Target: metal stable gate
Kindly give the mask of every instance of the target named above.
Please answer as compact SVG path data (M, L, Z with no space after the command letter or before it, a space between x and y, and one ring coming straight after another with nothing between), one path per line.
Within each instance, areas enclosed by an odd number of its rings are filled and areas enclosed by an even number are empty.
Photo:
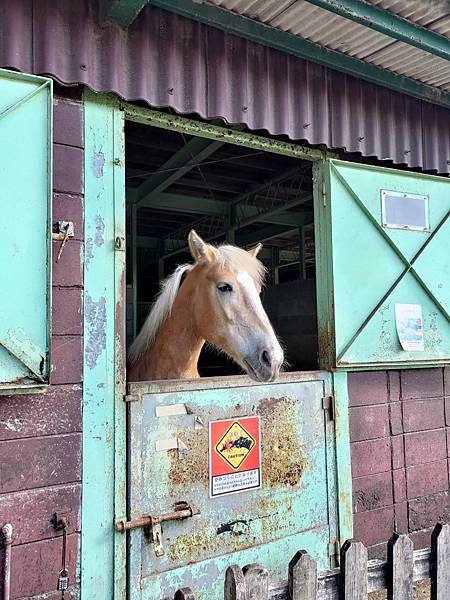
M261 562L270 570L271 582L275 584L286 579L286 558L304 547L318 562L319 570L333 567L338 534L335 431L331 403L331 374L323 372L283 374L277 383L261 385L242 377L129 384L129 453L129 523L119 523L118 528L129 529L129 591L131 600L160 600L182 587L191 586L197 600L220 600L223 596L223 576L228 565ZM229 420L231 429L251 432L250 424L259 421L261 442L260 465L253 463L252 468L259 469L261 487L211 498L209 454L223 449L227 444L213 445L210 422ZM253 431L244 454L256 445L258 434Z

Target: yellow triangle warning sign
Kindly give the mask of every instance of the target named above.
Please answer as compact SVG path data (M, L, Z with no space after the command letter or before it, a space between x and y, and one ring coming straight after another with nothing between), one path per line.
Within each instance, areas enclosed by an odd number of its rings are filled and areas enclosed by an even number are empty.
M240 467L256 444L254 437L238 422L233 422L215 446L215 452L233 468L236 470Z

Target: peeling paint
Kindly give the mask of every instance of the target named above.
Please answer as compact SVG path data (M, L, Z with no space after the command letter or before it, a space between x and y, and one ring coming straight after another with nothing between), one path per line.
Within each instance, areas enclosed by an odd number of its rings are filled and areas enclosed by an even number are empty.
M95 231L96 229L95 237L95 244L98 248L104 244L104 240L105 224L103 219L100 215L96 215L95 222Z
M85 244L85 261L87 266L90 264L94 257L93 247L94 245L92 238L90 238L90 237L86 239Z
M105 160L104 153L100 151L98 152L94 152L93 165L93 171L95 178L99 178L103 177L103 173L105 162Z
M85 361L90 370L96 367L98 358L106 348L106 300L102 296L97 302L93 301L90 295L86 295L85 302L85 320L88 326L87 338L85 344Z

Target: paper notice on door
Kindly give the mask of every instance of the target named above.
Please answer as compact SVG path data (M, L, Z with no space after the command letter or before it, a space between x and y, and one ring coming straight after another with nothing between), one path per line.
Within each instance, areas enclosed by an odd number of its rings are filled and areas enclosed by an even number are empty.
M422 309L420 304L395 304L396 327L401 347L406 351L424 351L423 327Z

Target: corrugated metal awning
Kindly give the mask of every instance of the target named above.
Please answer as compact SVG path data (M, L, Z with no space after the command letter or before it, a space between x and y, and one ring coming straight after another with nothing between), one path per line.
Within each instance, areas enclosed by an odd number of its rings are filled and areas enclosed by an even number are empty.
M206 119L221 118L230 123L243 123L252 130L265 130L274 135L285 135L294 140L303 140L314 145L320 144L425 170L446 173L450 171L450 110L385 88L250 41L166 11L147 5L128 30L102 22L97 2L60 0L56 11L53 0L16 0L0 6L0 66L38 74L48 74L64 84L84 84L98 92L112 92L129 101L143 100L153 107L169 107L182 114L197 114Z
M372 29L370 22L366 26L324 9L305 0L206 0L208 4L218 6L262 22L274 28L286 31L322 46L382 67L386 69L447 91L450 90L450 63L444 59L400 41ZM414 24L431 30L450 40L450 11L447 3L411 0L367 0L372 4L402 17Z

